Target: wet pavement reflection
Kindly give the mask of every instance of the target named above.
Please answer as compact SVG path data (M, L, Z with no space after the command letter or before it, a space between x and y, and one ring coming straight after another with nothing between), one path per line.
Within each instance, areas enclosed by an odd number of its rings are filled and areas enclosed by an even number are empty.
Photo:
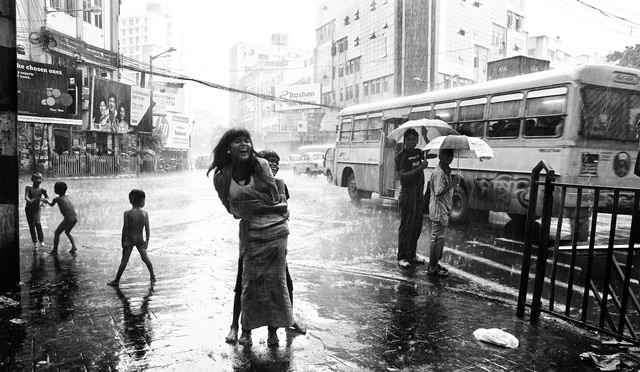
M286 171L281 172L292 194L288 262L294 282L294 318L308 328L305 336L288 329L279 329L280 346L272 348L266 346L267 328L254 330L252 347L226 344L224 338L230 326L238 250L238 221L229 216L213 190L212 181L199 171L129 178L67 180L70 197L78 210L79 222L73 233L79 248L77 254L68 254L69 243L63 235L59 255L48 255L49 247L32 251L24 216L20 216L22 286L19 290L4 295L20 302L19 306L0 306L0 367L4 370L123 370L275 371L426 370L586 371L577 356L599 342L591 333L546 319L543 326L533 327L515 316L514 304L521 263L520 246L502 242L505 221L451 227L443 262L452 271L449 278L429 278L423 265L401 271L395 260L399 211L394 204L378 199L355 203L349 200L346 189L327 184L322 178L294 177ZM105 286L114 277L120 258L120 238L123 211L130 208L127 195L132 188L145 189L151 225L151 243L148 251L158 277L156 285L150 285L146 268L135 251L118 289ZM517 336L522 346L514 351L475 341L472 332L478 328L499 327ZM45 242L50 242L61 217L57 208L45 208L42 213ZM428 255L429 225L426 217L418 251ZM45 180L43 186L51 191L54 180ZM24 324L9 323L11 319L22 319Z

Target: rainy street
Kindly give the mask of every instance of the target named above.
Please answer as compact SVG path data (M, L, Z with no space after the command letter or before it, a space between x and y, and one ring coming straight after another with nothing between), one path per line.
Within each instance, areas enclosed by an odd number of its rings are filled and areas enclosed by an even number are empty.
M418 369L440 371L463 370L584 370L577 356L595 342L589 333L552 320L539 330L514 316L521 260L517 245L502 237L506 220L496 217L488 223L450 228L443 263L450 268L450 278L429 278L423 265L401 271L395 259L399 219L397 206L379 199L351 202L345 189L330 185L323 177L294 176L288 169L279 173L289 186L291 215L288 260L294 283L294 318L308 330L304 336L291 330L279 329L280 347L266 347L266 327L253 331L254 346L248 348L223 342L230 323L238 248L238 222L228 215L203 170L121 178L68 179L69 194L79 213L79 223L73 231L79 250L76 256L66 253L71 246L63 235L58 256L48 256L46 247L32 253L25 219L21 214L22 308L13 316L27 322L1 330L15 341L1 355L19 369L34 366L72 371L81 366L90 370L177 370L214 370L329 371ZM151 219L151 243L148 251L159 281L149 287L146 269L135 251L118 290L105 286L117 270L123 211L129 208L127 194L133 188L142 188L147 194L146 208ZM520 340L517 352L476 341L471 333L478 328L502 327ZM43 210L43 225L48 245L60 217L57 207ZM418 251L428 256L428 221L426 217ZM54 180L44 180L43 187L52 191ZM550 346L561 341L563 348Z

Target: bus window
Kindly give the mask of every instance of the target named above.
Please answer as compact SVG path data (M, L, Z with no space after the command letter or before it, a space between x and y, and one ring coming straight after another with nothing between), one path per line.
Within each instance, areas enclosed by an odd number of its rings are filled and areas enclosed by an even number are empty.
M416 107L412 108L411 112L408 117L409 120L416 120L424 118L429 118L430 113L431 109L431 106L419 106L421 107Z
M380 141L382 132L382 117L380 116L378 117L369 117L367 121L366 141L371 142L376 142Z
M563 127L566 103L567 101L566 96L568 89L565 87L531 91L527 97L525 116L527 117L524 127L524 137L555 137L561 135Z
M587 138L605 139L627 141L637 141L635 117L640 110L640 94L634 91L585 85L582 90L582 94L583 106L582 104L583 135Z
M549 116L551 117L530 118L525 120L524 133L524 137L556 137L561 136L564 122L564 116Z
M462 135L465 135L471 137L483 137L484 133L485 121L481 121L479 122L468 122L456 124L453 128L457 131Z
M348 120L342 120L340 134L339 142L343 143L347 143L350 141L352 132L352 123L350 119L346 119Z
M366 123L367 125L366 117L362 117L364 118L357 118L354 120L353 135L352 142L364 142L366 131Z
M485 110L487 99L483 98L464 101L461 100L458 115L458 119L460 122L453 127L461 134L473 137L482 137L484 134L484 127L485 123L483 120L485 116Z
M506 118L514 118L520 116L520 109L524 96L521 92L517 94L512 94L501 96L494 96L491 101L490 108L490 112L489 117L497 119Z
M487 138L514 138L518 137L520 129L520 119L506 119L502 120L494 121L489 122L487 130Z
M455 121L454 115L457 106L457 102L451 102L435 105L434 110L435 114L434 118L442 120L448 123L451 123Z

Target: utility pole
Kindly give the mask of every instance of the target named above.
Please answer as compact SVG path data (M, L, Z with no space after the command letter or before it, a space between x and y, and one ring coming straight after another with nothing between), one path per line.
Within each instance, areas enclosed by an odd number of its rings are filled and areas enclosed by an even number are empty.
M0 288L8 288L15 287L20 281L19 244L19 208L18 171L17 114L17 82L16 23L16 0L5 0L0 3L0 133L4 134L0 138L0 176L2 180L0 184L0 218L3 222L0 226Z

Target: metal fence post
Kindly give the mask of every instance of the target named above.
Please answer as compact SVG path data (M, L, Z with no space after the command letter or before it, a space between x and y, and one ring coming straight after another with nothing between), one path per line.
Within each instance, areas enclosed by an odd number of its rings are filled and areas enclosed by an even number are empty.
M539 243L535 278L532 302L532 306L530 319L530 323L537 323L542 305L541 302L541 297L543 289L547 262L549 234L553 205L553 200L555 176L555 170L548 169L546 175L545 180L543 210L542 209L540 236Z

